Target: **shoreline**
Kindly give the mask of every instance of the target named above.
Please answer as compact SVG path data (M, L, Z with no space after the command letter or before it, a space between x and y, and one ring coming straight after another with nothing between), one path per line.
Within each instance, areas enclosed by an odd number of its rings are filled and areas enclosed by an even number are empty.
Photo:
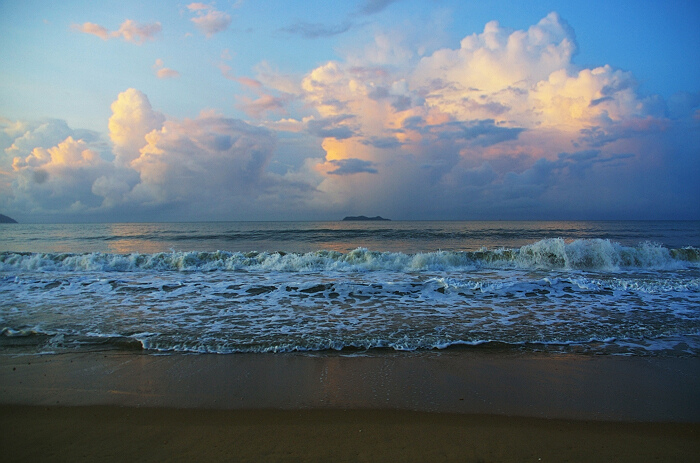
M0 440L9 461L126 461L330 461L563 461L691 461L700 451L700 362L698 358L628 357L525 353L454 351L369 355L313 354L152 354L115 351L42 355L0 355Z

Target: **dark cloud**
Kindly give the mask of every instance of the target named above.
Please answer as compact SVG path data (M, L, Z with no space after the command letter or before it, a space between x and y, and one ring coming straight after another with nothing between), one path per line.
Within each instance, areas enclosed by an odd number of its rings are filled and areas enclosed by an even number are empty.
M330 163L338 167L334 170L327 173L337 175L350 175L360 173L370 173L374 174L378 173L377 169L374 167L374 163L356 158L349 158L345 159L327 161Z
M596 106L604 102L609 101L614 101L614 98L610 96L605 96L607 97L602 97L597 99L591 100L590 105L592 107Z
M554 161L543 158L538 160L529 168L521 173L509 172L505 175L506 182L521 189L526 187L533 191L543 191L567 178L584 178L586 173L596 165L610 164L616 161L629 158L635 156L628 153L606 154L598 150L584 150L571 153L559 153ZM523 191L516 190L520 195Z
M374 100L379 100L387 98L391 95L388 88L379 86L379 87L374 88L371 92L368 93L368 97Z
M393 3L394 3L398 0L366 0L360 8L358 12L361 15L372 15L380 12Z
M395 137L391 136L389 137L371 137L362 141L363 144L377 148L383 149L387 149L396 148L403 144Z
M282 29L282 31L308 39L314 39L335 36L347 32L353 27L353 23L346 21L342 23L334 25L330 25L319 23L309 23L301 21Z
M340 115L338 116L315 120L311 120L306 123L306 129L308 133L322 138L331 137L339 140L353 137L355 134L353 130L346 125L339 125L346 120L355 117L351 115Z
M402 129L415 130L420 130L425 124L425 120L420 116L412 116L403 120L402 125Z
M348 106L347 103L337 99L325 99L321 101L321 105L325 106L329 106L333 108L337 111L341 111L346 110Z
M303 21L299 21L287 27L280 29L284 32L307 39L312 39L330 37L345 33L358 26L363 26L362 22L356 22L350 19L347 19L341 23L337 24L310 23ZM359 9L357 15L350 15L349 18L360 16L369 16L381 12L391 4L398 0L366 0L364 4Z
M503 127L496 125L494 120L488 119L486 120L480 120L461 122L450 122L445 124L429 126L426 128L431 132L437 134L438 138L444 140L452 139L455 140L464 140L475 146L485 147L494 145L501 142L518 139L519 134L525 130L520 128Z
M668 116L675 119L692 116L697 111L700 109L700 92L678 92L670 97L668 103Z
M368 95L368 97L376 101L387 99L391 99L391 106L397 111L404 111L412 107L412 101L410 97L402 95L392 95L387 87L383 87L379 86L372 90Z
M391 104L392 107L397 111L404 111L409 109L413 106L411 98L407 96L396 96Z

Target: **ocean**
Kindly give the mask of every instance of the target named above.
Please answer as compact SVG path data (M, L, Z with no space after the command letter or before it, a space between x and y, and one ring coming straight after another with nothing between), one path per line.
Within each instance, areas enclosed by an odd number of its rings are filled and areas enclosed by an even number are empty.
M337 222L223 222L199 223L0 225L0 353L8 354L128 350L157 354L178 353L301 352L358 355L451 349L496 349L510 351L537 351L589 355L663 356L682 357L700 355L700 222L655 221L651 222L436 222L427 221Z

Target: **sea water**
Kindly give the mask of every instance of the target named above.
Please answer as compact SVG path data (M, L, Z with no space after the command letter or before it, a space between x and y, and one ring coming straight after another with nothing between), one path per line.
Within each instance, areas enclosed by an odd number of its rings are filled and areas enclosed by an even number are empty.
M385 350L484 349L539 350L585 354L695 356L700 355L700 222L337 222L221 222L211 223L0 225L0 353L43 353L111 349L137 349L152 352L346 352L354 355Z

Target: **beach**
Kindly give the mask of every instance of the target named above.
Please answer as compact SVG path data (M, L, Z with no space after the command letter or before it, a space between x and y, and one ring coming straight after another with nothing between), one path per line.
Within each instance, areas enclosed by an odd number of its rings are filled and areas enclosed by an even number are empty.
M4 461L158 461L297 461L486 462L695 461L700 451L700 227L694 222L397 222L330 222L91 224L22 225L0 232L0 444Z
M452 349L438 352L362 354L312 354L154 355L137 352L110 351L41 355L3 355L0 359L2 445L7 461L330 461L640 461L691 461L700 449L700 362L695 358L597 356Z

